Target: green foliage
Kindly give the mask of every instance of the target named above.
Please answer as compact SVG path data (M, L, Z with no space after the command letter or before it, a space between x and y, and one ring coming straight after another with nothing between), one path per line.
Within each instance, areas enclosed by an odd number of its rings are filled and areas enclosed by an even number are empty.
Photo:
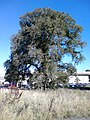
M68 75L73 74L76 70L73 65L73 64L69 63L64 63L63 59L65 55L70 55L74 64L78 64L79 63L84 59L83 54L82 56L81 51L85 46L85 42L82 42L80 36L81 31L82 33L82 27L79 25L77 25L75 20L67 14L55 11L48 8L44 8L40 9L36 9L35 11L26 13L25 15L20 17L20 24L21 30L15 35L11 38L11 52L13 57L8 60L12 62L8 63L8 61L7 60L5 64L6 70L6 77L7 79L8 70L10 69L9 77L11 76L11 72L14 71L13 74L15 76L19 79L18 80L22 79L23 80L26 76L29 77L29 80L32 80L32 76L34 79L38 84L39 85L41 84L40 88L41 87L43 86L44 90L50 83L51 80L54 85L56 81L60 82L64 81L65 82L68 77ZM35 67L37 72L37 74L36 75L32 75L30 69L31 66ZM38 79L41 75L42 77L41 81ZM11 68L12 64L14 66L12 70ZM65 76L66 77L62 77L61 74ZM16 74L16 70L17 72L19 74ZM8 65L9 64L9 67L7 67Z

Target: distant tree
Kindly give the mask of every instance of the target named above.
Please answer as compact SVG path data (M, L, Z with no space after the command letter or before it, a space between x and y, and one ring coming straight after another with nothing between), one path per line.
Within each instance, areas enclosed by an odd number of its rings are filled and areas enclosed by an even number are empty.
M10 82L10 83L14 81L14 82L17 82L19 77L19 73L18 73L19 71L18 70L17 67L13 63L12 57L11 56L9 60L6 60L6 62L4 63L4 65L6 67L5 79ZM11 55L12 56L12 55Z
M84 71L89 72L90 72L90 69L88 69Z
M27 75L29 78L29 80L35 81L39 87L43 87L44 89L48 86L49 88L52 82L54 84L53 85L58 82L67 82L68 75L73 74L76 70L74 66L75 65L83 61L84 57L81 53L81 51L85 46L85 42L81 41L80 33L82 32L82 28L80 25L76 24L76 21L71 17L63 12L59 12L52 10L48 8L44 8L40 9L36 9L35 11L26 13L25 15L20 17L20 24L21 30L15 35L11 38L11 54L13 55L13 59L10 58L9 62L10 60L11 62L9 67L7 67L8 60L5 64L6 70L6 76L5 76L7 79L7 75L9 68L10 70L9 76L10 75L11 76L12 71L16 72L16 70L10 68L13 64L17 70L17 74L14 75L17 76L18 80L22 78L23 80ZM66 55L70 56L72 59L71 63L64 63L63 59ZM36 73L32 75L30 69L31 65L32 66L36 69ZM35 77L34 78L34 79L31 78ZM73 60L73 65L72 63Z

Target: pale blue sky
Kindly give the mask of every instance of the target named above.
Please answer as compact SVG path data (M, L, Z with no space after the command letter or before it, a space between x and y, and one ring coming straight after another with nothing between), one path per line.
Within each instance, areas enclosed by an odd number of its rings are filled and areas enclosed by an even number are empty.
M89 18L90 20L90 0L3 0L1 1L0 2L0 72L1 72L3 67L3 63L7 60L10 54L10 38L13 34L17 33L20 28L19 25L19 17L27 12L33 11L37 8L42 8L46 7L59 11L67 13L69 13L77 22L79 24L84 28L84 30L82 34L82 40L86 41L87 42L87 46L84 50L83 53L86 59L87 60L83 63L77 66L78 71L84 71L86 69L90 69L89 55L90 55L90 22Z

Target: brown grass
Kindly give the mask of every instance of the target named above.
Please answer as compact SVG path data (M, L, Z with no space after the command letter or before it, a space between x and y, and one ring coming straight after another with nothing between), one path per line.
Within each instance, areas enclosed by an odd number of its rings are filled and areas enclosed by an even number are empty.
M9 93L5 94L0 94L1 98L0 96L0 120L63 120L64 118L77 117L86 117L90 116L90 91L71 90L68 89L58 89L60 90L50 91L52 90L48 91L24 91L21 97L18 99L13 98Z

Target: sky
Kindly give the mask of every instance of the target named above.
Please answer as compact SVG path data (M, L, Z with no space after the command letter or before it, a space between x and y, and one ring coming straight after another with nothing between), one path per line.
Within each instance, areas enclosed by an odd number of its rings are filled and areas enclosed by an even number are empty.
M10 41L11 36L15 34L20 30L19 21L20 16L24 15L25 13L34 11L37 8L43 8L47 7L57 11L68 13L70 16L76 20L77 24L81 25L84 29L81 35L81 37L82 41L86 41L87 43L87 45L83 50L82 54L85 56L86 60L77 66L77 70L79 71L83 71L87 69L90 69L90 62L89 57L90 53L90 12L90 0L0 0L0 75L4 75L5 71L4 70L5 68L3 66L4 62L9 58L10 54L10 49L11 39Z

